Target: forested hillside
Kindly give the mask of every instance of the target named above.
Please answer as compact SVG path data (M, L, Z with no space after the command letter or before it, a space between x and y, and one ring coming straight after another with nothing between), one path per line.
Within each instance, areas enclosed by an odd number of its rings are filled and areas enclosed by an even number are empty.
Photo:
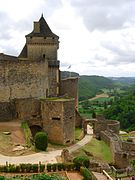
M105 110L104 114L107 119L112 119L120 121L121 127L123 129L130 130L128 131L135 130L135 87L133 86L126 94L121 97L116 97L113 103L110 107Z
M109 89L113 88L113 84L112 80L109 79L102 76L80 76L79 83L79 100L89 99L90 98L96 95L101 89L105 88Z

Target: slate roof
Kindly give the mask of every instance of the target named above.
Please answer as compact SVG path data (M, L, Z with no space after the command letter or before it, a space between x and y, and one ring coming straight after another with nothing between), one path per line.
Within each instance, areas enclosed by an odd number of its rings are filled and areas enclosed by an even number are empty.
M43 14L39 20L40 32L38 33L34 32L34 30L29 34L25 36L27 37L55 37L60 38L55 34L53 33L45 20L43 16Z
M26 43L22 50L19 56L17 57L22 58L27 58L27 48Z

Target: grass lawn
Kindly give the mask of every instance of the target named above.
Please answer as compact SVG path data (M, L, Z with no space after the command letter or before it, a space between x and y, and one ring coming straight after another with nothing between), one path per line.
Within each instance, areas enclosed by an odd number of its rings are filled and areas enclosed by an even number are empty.
M95 158L102 161L110 163L111 161L112 163L112 154L110 149L108 145L103 141L102 140L100 141L94 138L89 142L89 143L79 150L78 150L73 153L74 156L80 155L84 155L86 153L82 150L84 150L91 153L94 157Z
M75 131L75 140L78 141L82 139L83 137L83 129L81 128L76 128Z

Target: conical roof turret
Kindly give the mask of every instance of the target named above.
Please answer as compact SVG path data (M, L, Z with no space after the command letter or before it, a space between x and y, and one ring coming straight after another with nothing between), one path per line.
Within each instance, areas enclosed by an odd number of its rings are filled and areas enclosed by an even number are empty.
M52 32L49 26L43 16L43 15L42 13L41 17L38 22L34 22L34 28L32 32L29 34L25 36L27 37L50 37L59 38L57 35Z

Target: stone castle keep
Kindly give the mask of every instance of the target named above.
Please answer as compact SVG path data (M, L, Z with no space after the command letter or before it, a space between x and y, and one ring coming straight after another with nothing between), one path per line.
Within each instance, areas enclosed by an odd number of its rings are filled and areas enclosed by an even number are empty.
M30 127L33 134L38 130L43 129L48 135L49 140L53 142L63 144L70 143L74 143L74 132L75 126L78 101L77 88L78 78L70 78L62 80L60 77L59 62L57 58L57 51L59 48L59 37L53 33L42 15L38 22L34 22L34 29L30 34L26 35L26 43L23 49L18 57L13 56L0 53L0 121L9 121L17 119L19 121L27 121Z

